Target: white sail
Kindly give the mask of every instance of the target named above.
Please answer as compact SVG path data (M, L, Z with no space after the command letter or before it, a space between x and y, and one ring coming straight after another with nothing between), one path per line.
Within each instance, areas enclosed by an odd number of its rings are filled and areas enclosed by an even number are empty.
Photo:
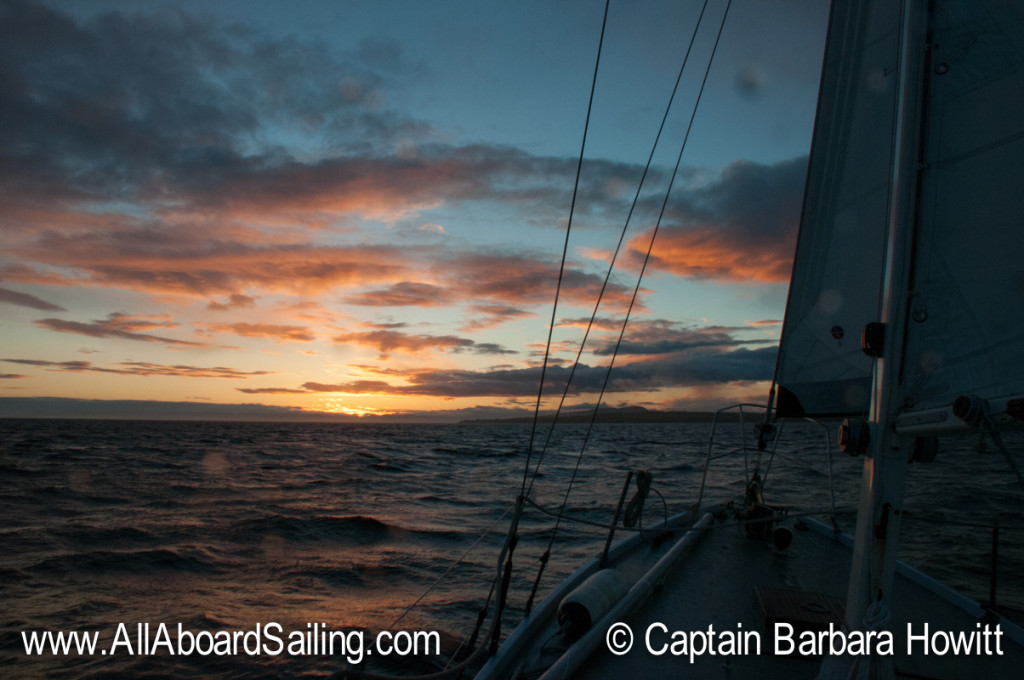
M1007 0L957 0L939 4L933 20L931 57L923 110L923 137L917 220L911 274L902 381L908 410L951 405L957 397L973 396L990 399L1024 394L1024 3Z
M831 14L799 236L776 373L778 416L864 414L869 408L872 362L860 349L860 334L866 324L879 319L879 296L888 208L895 110L895 75L899 45L899 3L835 2Z

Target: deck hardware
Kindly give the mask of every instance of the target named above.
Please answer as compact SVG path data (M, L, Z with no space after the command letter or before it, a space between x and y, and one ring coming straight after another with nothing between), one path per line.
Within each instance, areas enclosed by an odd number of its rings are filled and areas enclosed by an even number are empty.
M881 358L883 354L886 324L879 322L871 322L864 327L861 337L861 349L867 356L875 358Z

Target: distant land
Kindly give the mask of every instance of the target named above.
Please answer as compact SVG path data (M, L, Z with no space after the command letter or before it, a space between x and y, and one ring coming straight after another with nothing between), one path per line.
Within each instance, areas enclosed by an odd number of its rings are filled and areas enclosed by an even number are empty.
M335 413L307 411L296 408L258 404L231 404L182 401L173 402L140 400L109 400L54 397L0 397L0 418L136 420L349 423L453 423L469 424L528 423L533 421L533 412L522 409L486 408L480 407L447 411L419 412L359 416ZM605 406L599 410L596 423L668 423L711 422L714 413L691 411L660 411L637 407L620 408ZM585 423L591 420L591 407L576 407L562 412L558 419L561 423ZM541 412L540 422L551 423L554 414ZM735 420L735 414L728 414L730 420Z
M615 408L602 406L594 420L599 423L710 423L714 418L714 411L663 411L647 409L640 407ZM475 419L460 421L466 423L494 424L499 423L523 423L532 422L533 415L522 416ZM589 423L593 417L589 409L585 412L575 411L558 415L558 423ZM738 419L738 415L730 412L719 417L722 422L732 422ZM549 423L554 420L554 414L542 413L538 418L538 422Z

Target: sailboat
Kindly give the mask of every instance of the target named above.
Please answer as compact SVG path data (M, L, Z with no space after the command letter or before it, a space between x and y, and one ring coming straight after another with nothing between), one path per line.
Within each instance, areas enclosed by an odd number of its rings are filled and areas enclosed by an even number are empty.
M813 520L803 521L798 558L779 559L779 551L792 537L763 499L756 474L748 480L746 496L730 508L701 502L662 525L666 537L654 548L635 535L596 556L546 597L501 644L476 677L662 677L682 671L688 677L1012 677L1024 663L1024 630L1002 615L969 600L896 559L908 464L933 459L940 435L979 428L1005 449L999 430L1024 418L1024 192L1024 4L1000 0L923 1L853 0L832 6L800 232L775 377L760 444L777 418L846 416L839 436L842 449L865 460L856 532L851 538ZM760 533L776 536L776 543L750 537ZM951 639L965 643L959 652L950 651Z
M755 436L738 454L772 452L780 424L788 418L844 418L838 441L844 452L864 458L856 531L849 537L834 524L788 517L784 508L765 502L764 471L755 465L739 498L714 501L701 487L683 512L622 541L633 473L628 476L603 549L543 597L506 636L500 631L517 518L530 500L522 493L496 571L490 618L465 668L476 666L478 680L581 677L820 678L889 677L936 678L1016 678L1024 664L1024 630L1003 611L983 606L897 559L908 469L943 455L941 441L951 432L976 431L995 442L1013 474L1017 470L1000 432L1024 420L1024 3L1016 0L836 0L831 9L798 243L772 390ZM647 494L640 473L636 498ZM714 463L711 443L704 470Z

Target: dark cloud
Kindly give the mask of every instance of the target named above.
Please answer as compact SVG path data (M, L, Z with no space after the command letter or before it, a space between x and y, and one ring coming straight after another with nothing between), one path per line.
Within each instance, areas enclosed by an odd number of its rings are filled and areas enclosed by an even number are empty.
M423 127L393 114L375 118L373 93L415 73L396 43L365 44L346 54L319 43L295 37L273 40L178 11L166 11L150 16L134 13L107 13L79 23L57 9L31 2L11 0L0 6L0 172L7 190L16 189L24 196L70 199L137 195L166 196L167 189L208 186L212 179L276 163L281 151L260 144L261 132L284 125L319 140L339 138L330 132L345 129L351 137L382 141Z
M385 289L374 290L355 295L349 296L344 300L349 304L380 307L389 306L410 306L430 307L450 303L452 296L451 292L442 287L430 284L405 281L395 284Z
M229 298L228 302L224 303L220 303L212 300L208 303L207 308L214 311L227 311L235 309L252 307L255 303L255 298L242 294L232 293Z
M737 281L785 282L789 279L798 226L806 173L806 156L768 166L745 161L735 162L724 170L714 183L682 192L673 202L671 211L658 234L650 264L651 268L690 278ZM630 255L634 264L642 260L650 237L649 233L630 241Z
M252 421L272 422L289 420L308 421L352 420L355 418L343 418L332 414L307 412L295 407L270 406L258 404L231 404L130 400L101 400L48 397L21 398L0 397L0 411L9 417L28 418L86 418L136 420L175 420L188 421L211 420Z
M721 349L756 344L775 343L771 340L745 340L734 337L732 333L743 329L718 327L687 328L662 320L634 322L630 325L622 342L617 349L615 341L608 341L599 345L592 350L596 355L607 356L616 352L620 355L644 355L648 356L690 351L705 348L716 348Z
M307 394L308 390L303 389L283 388L235 388L237 391L248 394Z
M311 243L251 245L244 242L212 239L206 230L162 230L154 228L135 231L92 232L83 234L45 233L33 244L22 249L22 256L57 266L71 267L86 274L85 281L93 285L206 297L212 294L230 295L241 287L312 295L342 285L359 285L408 277L413 263L401 248L389 246L360 245L347 247L318 246ZM35 280L34 272L7 270L7 278ZM80 285L83 281L68 278L63 283Z
M218 378L245 379L251 376L273 375L271 371L242 371L226 367L199 367L187 365L164 365L145 362L119 362L114 364L115 368L96 366L87 361L54 361L6 358L1 361L43 368L50 371L75 373L92 372L140 376L162 376L202 378Z
M672 355L646 361L638 361L614 367L608 392L644 391L675 387L734 382L770 380L777 350L773 347L753 350L740 348L727 351L707 350L680 355ZM524 368L500 368L480 371L428 369L409 371L380 371L384 375L403 379L407 384L393 385L384 380L363 380L337 384L307 383L302 386L310 391L410 395L427 395L448 398L479 397L528 397L536 395L541 373L540 367ZM599 393L607 370L599 366L579 365L576 369L569 394L574 395ZM568 367L549 366L546 375L545 393L550 394L562 393L570 372Z
M386 415L360 416L304 410L297 407L263 405L130 400L103 400L45 397L0 397L0 413L17 418L87 418L141 420L176 420L187 421L220 420L274 422L434 422L454 422L465 419L494 418L530 415L533 411L495 407L484 407L418 412L402 412Z
M514 351L508 350L495 343L478 343L470 339L452 335L441 336L421 334L411 334L393 330L380 329L362 332L344 333L334 337L334 343L371 347L385 356L395 352L414 354L431 351L443 351L458 352L467 351L478 354L514 354Z
M82 23L51 7L15 0L0 7L0 195L11 221L28 207L133 201L168 210L187 204L255 219L271 214L292 214L315 220L317 214L357 213L373 216L393 216L452 200L493 199L519 203L527 199L551 204L565 193L573 167L570 160L537 158L511 148L482 146L450 147L432 143L428 126L381 107L374 93L420 74L395 42L367 42L350 51L295 37L272 40L175 10L156 14L108 13ZM299 140L293 152L267 142L283 130ZM405 138L418 140L414 155L394 151Z
M174 328L179 324L169 321L154 321L151 317L126 315L114 313L104 320L96 320L90 323L85 323L52 318L41 319L34 322L36 326L59 332L78 334L98 338L116 338L173 345L190 346L204 346L204 343L194 342L137 332L157 328Z
M67 310L57 305L50 303L30 294L15 291L0 287L0 302L4 302L10 304L45 311L63 312Z
M362 393L373 393L377 392L386 393L392 393L395 389L385 381L365 380L360 380L337 384L326 384L314 382L308 382L303 385L306 391L317 392L339 392Z

